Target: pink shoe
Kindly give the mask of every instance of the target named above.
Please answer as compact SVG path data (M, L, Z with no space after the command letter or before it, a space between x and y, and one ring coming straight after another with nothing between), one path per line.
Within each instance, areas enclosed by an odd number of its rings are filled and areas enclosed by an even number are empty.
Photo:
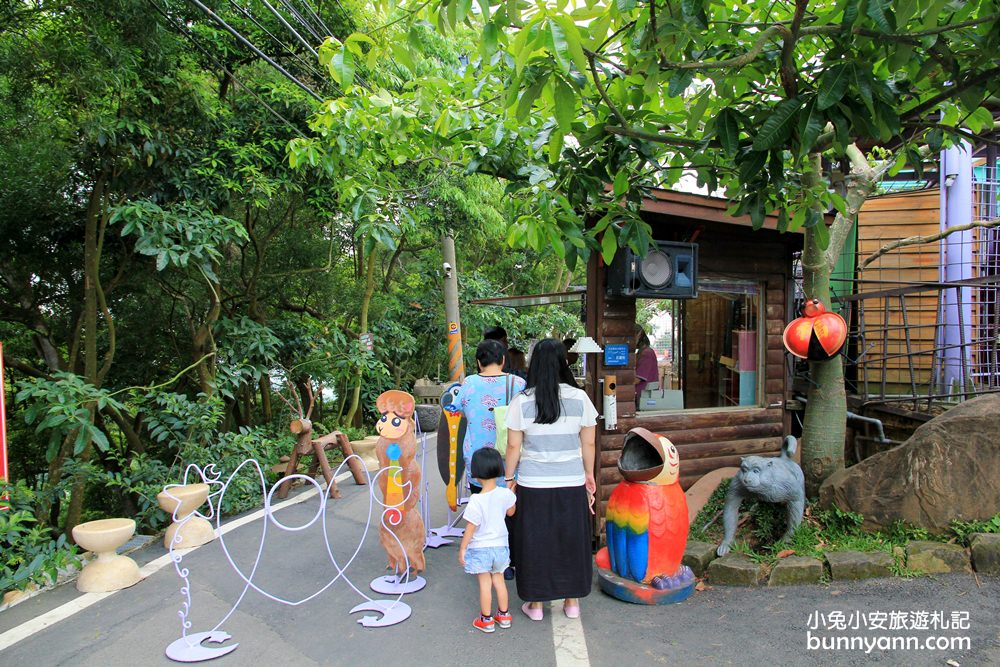
M522 612L530 619L533 621L541 621L543 618L543 612L542 608L532 608L530 602L525 602L521 607Z
M576 619L580 617L580 608L578 604L574 605L564 605L563 610L566 617L572 619Z

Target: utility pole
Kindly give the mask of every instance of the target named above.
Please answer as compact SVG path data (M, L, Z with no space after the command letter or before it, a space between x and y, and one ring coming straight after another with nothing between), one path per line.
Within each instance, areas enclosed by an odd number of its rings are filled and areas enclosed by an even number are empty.
M448 398L455 398L454 387L464 381L464 367L458 297L457 265L454 240L449 234L443 237L443 266L445 277L444 290L449 371L449 389L442 397L443 414L438 426L437 452L439 471L446 486L446 500L449 508L448 519L445 525L434 531L437 542L428 546L441 546L443 538L460 536L462 531L452 526L452 512L457 510L459 493L458 481L462 474L463 460L460 454L460 445L464 438L464 419L461 413L448 403Z
M444 236L443 241L443 266L445 275L444 290L448 348L449 372L449 382L462 382L464 378L464 361L462 343L458 296L458 287L457 268L454 239L450 236Z

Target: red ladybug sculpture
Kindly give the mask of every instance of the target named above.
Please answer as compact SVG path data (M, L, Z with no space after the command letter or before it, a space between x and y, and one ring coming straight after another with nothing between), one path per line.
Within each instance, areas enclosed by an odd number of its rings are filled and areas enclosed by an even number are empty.
M787 325L783 334L783 341L787 350L794 356L813 361L825 361L837 355L843 347L847 338L847 326L845 320L839 315L827 311L819 299L813 298L805 302L802 309L803 316L794 320Z

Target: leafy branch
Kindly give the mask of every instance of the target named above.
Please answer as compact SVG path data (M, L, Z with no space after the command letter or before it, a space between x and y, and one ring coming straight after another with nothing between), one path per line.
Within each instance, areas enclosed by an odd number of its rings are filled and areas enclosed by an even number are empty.
M919 38L941 34L964 28L991 23L1000 19L1000 14L993 14L969 20L963 22L910 33L886 33L860 27L846 28L838 25L816 26L805 26L798 32L798 36L842 36L850 34L883 40L919 44ZM794 19L790 25L780 24L772 24L764 30L746 53L728 59L716 61L672 61L660 59L659 64L662 69L675 70L709 70L739 68L747 65L755 60L771 40L780 37L786 40L794 40L796 36L793 31Z
M701 146L703 142L670 135L661 134L626 126L605 125L603 129L610 134L629 137L669 145L681 146L694 148Z

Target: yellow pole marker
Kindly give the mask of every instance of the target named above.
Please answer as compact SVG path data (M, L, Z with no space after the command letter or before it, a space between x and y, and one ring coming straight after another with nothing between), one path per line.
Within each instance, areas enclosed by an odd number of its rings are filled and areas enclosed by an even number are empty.
M454 511L457 509L457 474L458 438L460 422L462 415L460 411L448 409L455 406L447 406L444 411L449 433L449 457L448 461L449 469L449 478L446 490L446 499L451 510Z

